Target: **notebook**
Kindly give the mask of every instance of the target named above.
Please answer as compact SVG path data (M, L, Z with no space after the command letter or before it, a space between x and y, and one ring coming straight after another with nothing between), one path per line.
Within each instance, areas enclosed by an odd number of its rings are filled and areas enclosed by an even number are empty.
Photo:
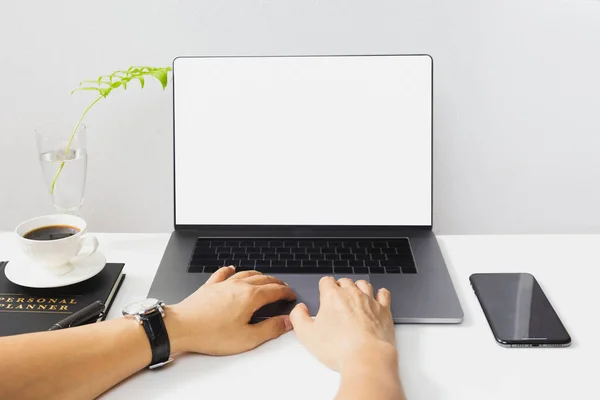
M107 313L125 277L122 271L124 264L120 263L108 263L102 271L95 276L85 281L72 285L58 288L44 289L38 289L23 287L10 282L5 275L5 269L7 262L0 262L0 336L4 336L48 330L52 325L98 300L105 304Z

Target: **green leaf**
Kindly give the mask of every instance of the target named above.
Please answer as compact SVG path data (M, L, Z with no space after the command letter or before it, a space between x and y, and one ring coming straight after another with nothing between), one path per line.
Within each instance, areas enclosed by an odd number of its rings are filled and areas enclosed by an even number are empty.
M132 66L125 70L116 70L108 75L103 75L95 80L87 80L80 82L80 87L76 90L89 90L98 91L102 97L108 96L112 90L121 87L126 90L129 82L136 78L140 83L141 88L145 88L145 76L154 76L159 82L164 90L168 84L168 72L172 71L171 66L162 68L158 67L140 66Z
M81 86L84 83L96 84L100 85L104 84L106 85L110 85L111 82L106 81L94 80L85 80L80 83ZM99 79L103 78L104 77L100 77Z
M104 89L99 89L100 94L104 97L107 97L108 95L112 90L112 88L108 88Z
M82 88L77 88L72 91L71 94L72 94L77 91L100 91L100 89L99 88L91 87L80 87Z
M150 72L152 73L151 74L159 80L162 86L163 90L167 87L168 79L166 71L162 70L154 70Z

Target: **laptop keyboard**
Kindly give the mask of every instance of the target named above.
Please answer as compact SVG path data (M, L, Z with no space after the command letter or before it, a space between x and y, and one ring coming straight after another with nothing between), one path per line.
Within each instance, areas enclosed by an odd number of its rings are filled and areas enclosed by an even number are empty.
M222 266L234 265L238 271L257 270L266 274L297 273L331 274L335 273L346 274L412 274L417 273L416 267L408 238L392 239L235 239L210 239L198 238L189 265L188 272L192 273L213 272Z

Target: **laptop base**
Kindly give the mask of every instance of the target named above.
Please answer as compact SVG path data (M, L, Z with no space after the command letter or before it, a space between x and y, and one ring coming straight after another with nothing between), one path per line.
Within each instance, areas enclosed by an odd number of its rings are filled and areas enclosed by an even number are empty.
M395 323L461 323L463 318L463 312L434 234L429 229L407 228L391 236L385 231L381 236L374 232L367 237L374 238L394 238L407 237L410 241L418 273L412 274L353 274L333 275L337 278L348 277L355 280L362 279L369 280L373 286L375 291L385 286L392 294L392 312ZM159 298L169 304L177 303L193 292L209 278L210 273L188 273L190 258L198 237L213 238L204 232L190 230L173 232L150 290L149 297ZM273 274L287 283L296 291L299 302L304 302L313 316L317 313L319 300L318 281L324 274ZM294 304L280 302L263 308L254 315L257 319L289 313ZM368 238L361 235L352 238ZM340 237L339 232L331 237ZM229 237L241 237L233 234Z

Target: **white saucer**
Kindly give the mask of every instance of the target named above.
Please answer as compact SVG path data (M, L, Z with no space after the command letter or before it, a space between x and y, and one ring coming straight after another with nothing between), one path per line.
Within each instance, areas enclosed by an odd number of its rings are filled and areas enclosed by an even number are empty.
M94 254L76 263L72 271L63 275L55 275L41 267L37 266L25 255L8 262L5 268L5 276L12 282L18 285L33 288L50 288L66 286L84 281L97 275L106 266L106 258L101 252L97 251Z

